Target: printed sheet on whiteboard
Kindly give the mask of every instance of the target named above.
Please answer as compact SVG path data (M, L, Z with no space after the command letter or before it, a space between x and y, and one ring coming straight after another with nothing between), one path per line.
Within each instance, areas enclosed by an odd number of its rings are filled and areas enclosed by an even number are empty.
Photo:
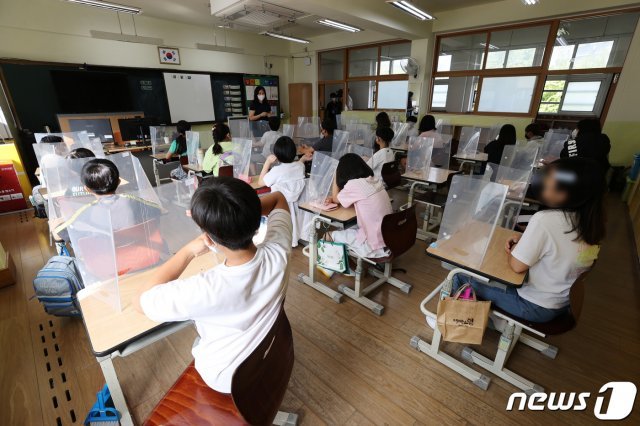
M175 123L180 120L185 120L190 122L207 121L215 121L213 98L210 75L206 74L163 73L171 117L171 121Z

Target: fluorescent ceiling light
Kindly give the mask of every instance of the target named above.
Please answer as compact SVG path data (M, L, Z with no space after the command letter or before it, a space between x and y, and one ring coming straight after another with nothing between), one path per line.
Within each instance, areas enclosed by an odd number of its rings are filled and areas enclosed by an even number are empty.
M535 5L539 3L539 0L521 0L524 5L529 6Z
M435 19L433 16L422 10L418 8L408 1L404 0L397 1L395 0L387 0L387 4L388 3L397 8L405 12L410 14L418 19L423 20L431 20Z
M231 47L200 43L196 43L197 49L202 50L216 51L220 52L235 53L239 54L244 53L244 49L242 48Z
M135 7L129 6L113 3L97 0L65 0L71 3L79 4L101 8L124 13L134 14L136 15L142 13L142 9Z
M277 38L294 42L306 44L310 43L310 41L308 40L295 37L282 34L268 31L265 31L260 33L260 34L271 37Z
M317 20L316 23L326 26L332 27L338 29L345 31L351 32L353 33L362 31L362 29L329 19L323 18L324 19Z

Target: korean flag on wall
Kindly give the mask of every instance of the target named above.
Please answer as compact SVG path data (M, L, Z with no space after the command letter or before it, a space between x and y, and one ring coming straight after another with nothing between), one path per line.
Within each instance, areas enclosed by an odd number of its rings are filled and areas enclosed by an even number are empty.
M158 47L160 59L160 63L165 64L172 64L179 65L180 61L179 50L176 48L162 47Z

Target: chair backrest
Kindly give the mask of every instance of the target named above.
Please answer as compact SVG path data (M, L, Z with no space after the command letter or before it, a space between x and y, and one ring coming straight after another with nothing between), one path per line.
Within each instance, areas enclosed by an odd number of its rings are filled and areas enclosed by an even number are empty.
M276 415L284 397L292 370L294 361L293 339L290 324L283 308L282 307L278 317L267 335L254 351L243 362L234 373L232 381L231 392L234 403L246 422L253 425L262 425L271 424Z
M384 164L381 170L381 177L388 190L397 186L401 183L401 173L398 164L395 162L390 162Z
M408 208L395 213L389 214L384 217L382 223L381 228L383 239L387 248L391 251L393 257L398 257L410 249L414 244L416 240L416 235L418 227L416 215L416 207L415 204Z
M570 292L570 307L571 313L576 323L577 323L581 314L583 305L584 304L585 286L586 278L593 268L593 265L590 269L581 274L571 287Z
M221 177L233 177L233 166L231 165L227 166L220 166L218 170L218 176Z

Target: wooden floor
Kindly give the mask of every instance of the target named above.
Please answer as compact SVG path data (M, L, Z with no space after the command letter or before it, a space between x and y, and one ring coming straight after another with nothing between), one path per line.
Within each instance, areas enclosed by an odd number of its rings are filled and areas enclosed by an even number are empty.
M307 264L299 249L295 250L287 300L287 312L294 330L296 361L283 409L298 412L304 425L378 424L399 425L426 424L592 424L595 395L601 386L610 381L631 381L640 386L640 282L626 209L615 197L609 200L609 233L595 271L590 276L584 312L576 330L549 340L560 348L558 359L551 360L530 349L516 347L509 367L552 391L592 392L588 409L583 412L505 412L508 396L516 389L494 376L488 391L483 391L443 366L411 348L408 341L415 335L430 338L431 334L418 307L419 303L447 274L438 263L424 254L425 244L419 241L413 250L397 261L397 266L409 269L404 279L415 287L409 296L389 288L381 289L374 299L386 306L385 314L380 318L350 300L337 304L296 280ZM46 223L28 213L0 216L0 240L14 257L18 272L18 285L0 290L0 413L2 425L68 425L81 423L104 382L100 369L92 355L80 320L48 317L33 297L32 278L52 253L46 232ZM191 359L190 351L195 334L194 329L187 329L115 363L127 398L138 422L143 420ZM640 412L637 407L626 422L640 425ZM446 351L458 357L461 346L449 344ZM496 336L489 331L487 341L495 344ZM350 280L342 277L333 284ZM481 350L492 347L486 343Z

